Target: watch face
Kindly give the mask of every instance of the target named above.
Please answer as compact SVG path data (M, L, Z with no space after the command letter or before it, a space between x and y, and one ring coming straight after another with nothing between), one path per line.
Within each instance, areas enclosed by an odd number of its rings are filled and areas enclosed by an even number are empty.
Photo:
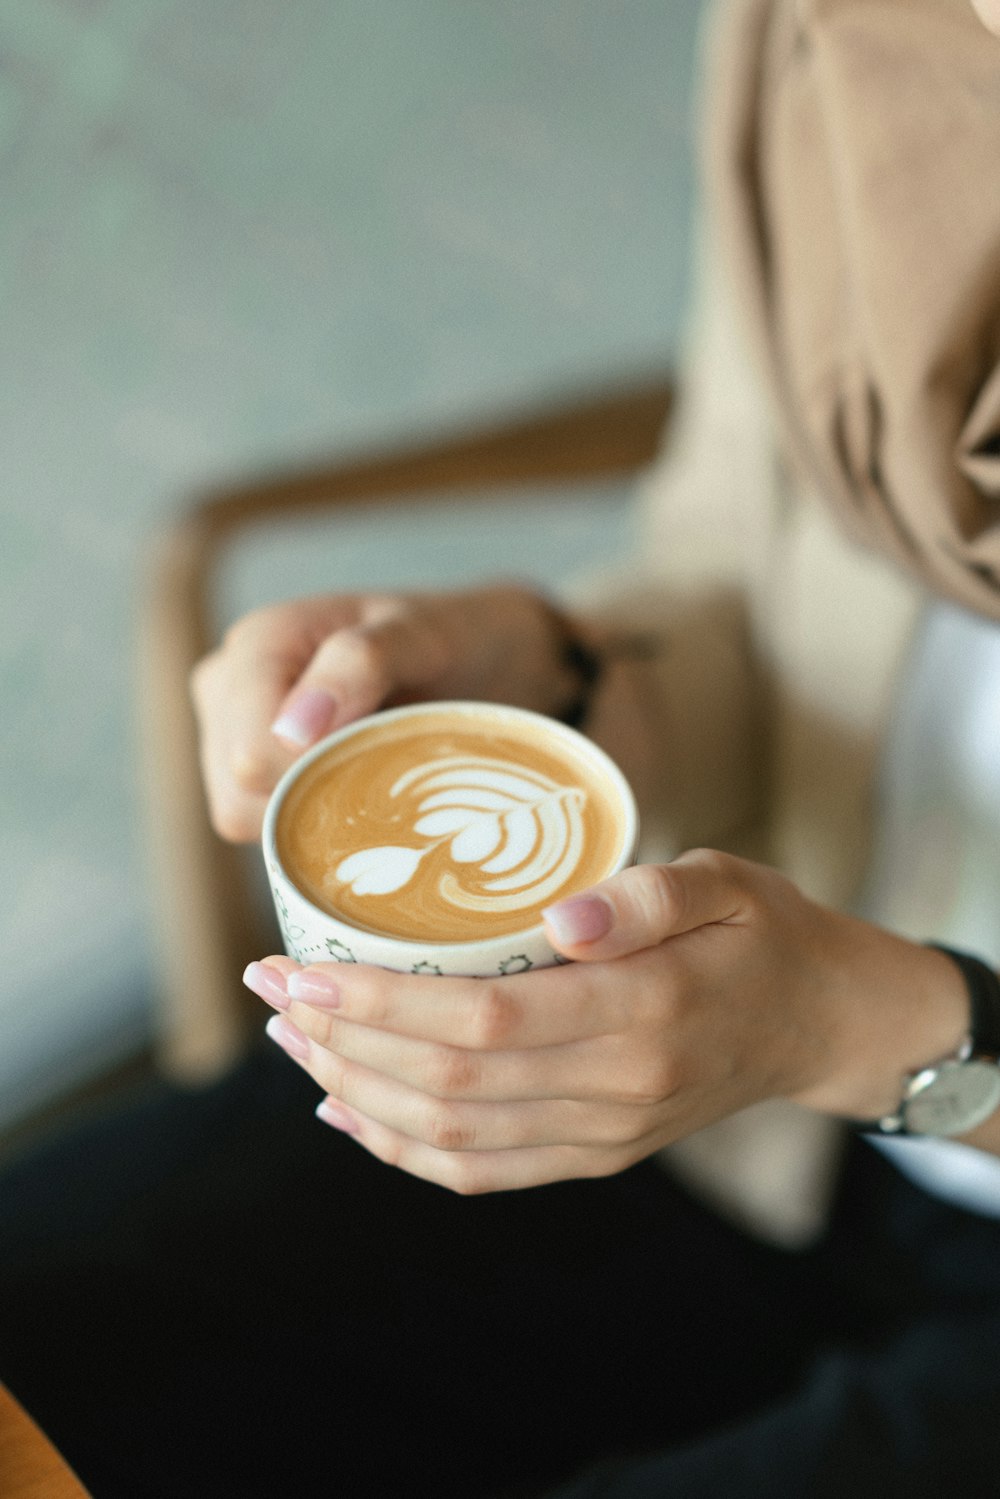
M906 1128L911 1133L944 1136L963 1134L982 1122L1000 1107L1000 1067L992 1063L947 1061L918 1075L912 1085L912 1092L903 1109Z

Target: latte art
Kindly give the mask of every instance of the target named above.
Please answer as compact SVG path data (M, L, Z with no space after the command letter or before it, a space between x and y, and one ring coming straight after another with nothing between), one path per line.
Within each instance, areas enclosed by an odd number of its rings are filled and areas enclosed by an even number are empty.
M587 793L579 786L562 786L538 772L530 772L516 762L473 756L450 756L405 773L390 790L390 797L417 801L413 833L434 840L419 847L392 845L354 852L341 862L333 875L336 882L349 884L356 895L393 894L409 884L425 855L447 843L454 870L440 871L439 896L452 905L471 911L519 911L545 901L569 879L583 857L583 808ZM479 889L462 877L461 866L472 866L479 873Z
M276 845L282 869L313 904L362 930L417 941L461 942L537 926L543 907L604 877L620 855L625 828L618 795L590 755L560 742L556 735L523 723L500 709L427 710L366 725L309 763L285 795L277 822Z

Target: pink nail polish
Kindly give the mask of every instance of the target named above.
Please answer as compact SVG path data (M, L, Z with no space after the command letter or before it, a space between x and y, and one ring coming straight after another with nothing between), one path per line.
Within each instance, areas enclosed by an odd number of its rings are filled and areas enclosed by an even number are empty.
M290 1001L283 978L279 971L259 962L251 962L243 974L243 983L260 997L277 1009L284 1010L288 1008Z
M566 945L595 941L609 932L613 922L613 912L609 903L600 896L572 897L544 910L542 914L557 941Z
M323 1099L315 1110L316 1117L333 1128L345 1133L355 1135L359 1133L359 1127L355 1118L340 1106L328 1099Z
M310 1045L307 1037L290 1021L284 1015L276 1015L269 1020L265 1028L266 1034L288 1054L301 1060L307 1059L310 1053Z
M301 748L309 746L323 736L331 726L337 704L332 694L321 688L305 688L296 694L271 726L271 732Z
M288 993L292 999L328 1008L339 1008L341 1001L340 988L333 979L324 973L309 969L292 973L288 980Z

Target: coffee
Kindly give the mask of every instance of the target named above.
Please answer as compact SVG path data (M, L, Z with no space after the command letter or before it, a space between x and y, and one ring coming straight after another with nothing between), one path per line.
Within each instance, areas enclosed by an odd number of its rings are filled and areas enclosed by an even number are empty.
M523 931L539 923L542 908L601 879L620 864L627 829L621 789L593 747L538 717L486 705L461 704L386 715L337 740L304 767L284 795L277 817L275 840L279 861L289 879L314 905L358 929L412 941L458 943Z

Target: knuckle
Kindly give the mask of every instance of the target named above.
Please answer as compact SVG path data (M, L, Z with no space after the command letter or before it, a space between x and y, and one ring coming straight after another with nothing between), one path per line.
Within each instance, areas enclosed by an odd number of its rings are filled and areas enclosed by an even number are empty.
M394 1021L396 1009L393 999L392 980L394 976L387 970L375 966L365 971L364 977L367 981L363 991L363 1006L365 1023L379 1030L390 1029Z
M419 611L419 602L408 596L384 592L373 592L365 596L362 612L363 623L377 626L387 621L405 620Z
M505 1048L514 1033L519 1019L520 1008L515 997L505 985L503 980L485 981L480 988L475 1006L470 1013L469 1026L469 1044L477 1050L493 1050Z
M340 1032L340 1022L326 1011L318 1007L300 1007L296 1004L293 1008L293 1018L301 1019L306 1013L309 1017L301 1029L307 1025L310 1039L315 1045L324 1051L332 1053L336 1051L337 1039Z
M215 649L194 670L209 684L216 673L222 672L231 658L241 656L249 650L253 650L263 634L266 638L272 610L258 609L249 612L228 625Z
M634 1162L634 1154L627 1148L621 1148L590 1152L574 1174L584 1178L595 1180L615 1175Z
M328 952L318 965L337 982L338 976L348 972L352 977L350 994L351 1002L351 1019L380 1032L398 1030L401 1024L401 1002L399 998L398 973L374 964L361 963L355 967L348 959L345 967L343 958L338 955L337 944L328 944Z
M653 930L666 930L684 919L684 904L683 885L669 865L643 865L636 869L636 899L643 919Z
M648 1058L635 1068L627 1080L622 1093L622 1101L629 1105L647 1108L661 1103L675 1092L679 1084L676 1067L672 1058L664 1057Z
M747 886L747 871L749 866L746 861L719 849L701 847L691 851L690 858L718 884L745 890Z
M449 1159L447 1167L441 1172L441 1184L456 1194L463 1196L471 1196L482 1195L492 1189L486 1173L479 1162L462 1156L454 1156Z
M227 627L223 635L219 655L234 648L241 649L248 643L269 638L276 624L286 612L283 606L271 604L249 610L240 616Z
M269 757L262 748L252 745L244 745L233 750L230 760L230 776L239 790L249 795L264 796L269 794L275 782L272 764Z
M425 1085L430 1093L441 1098L465 1096L476 1089L480 1070L476 1059L458 1048L444 1045L434 1048L429 1055L426 1066Z
M323 1052L322 1057L322 1063L324 1084L327 1092L334 1096L346 1099L349 1091L357 1091L351 1089L350 1068L342 1059L329 1052Z
M465 1116L464 1111L446 1103L436 1102L428 1113L424 1132L426 1142L435 1149L449 1154L469 1150L474 1142L474 1132Z
M240 801L228 798L223 800L217 800L210 804L209 815L211 826L218 836L228 842L239 843L251 841L256 838L260 827L259 819Z
M225 628L216 654L220 657L228 651L239 647L249 638L256 634L259 627L261 610L252 610L243 614Z
M616 1147L631 1142L643 1130L637 1122L641 1111L634 1109L626 1100L619 1100L604 1109L593 1133L592 1143L603 1150Z
M363 680L375 686L384 685L388 672L384 649L379 640L362 628L350 628L340 632L336 638L336 643L340 667L349 675Z
M367 1148L381 1161L388 1166L396 1168L405 1167L405 1149L403 1141L397 1136L393 1134L381 1134L376 1138L368 1141Z
M646 1139L649 1133L650 1121L646 1110L632 1110L628 1116L623 1122L616 1138L609 1142L613 1147L630 1149Z
M347 1095L353 1092L348 1068L340 1058L320 1048L311 1051L310 1069L313 1076L327 1094L336 1099L341 1100L351 1106L354 1100Z
M712 874L721 875L730 875L739 865L741 861L734 856L716 848L706 847L698 847L689 851L692 860L696 860Z

